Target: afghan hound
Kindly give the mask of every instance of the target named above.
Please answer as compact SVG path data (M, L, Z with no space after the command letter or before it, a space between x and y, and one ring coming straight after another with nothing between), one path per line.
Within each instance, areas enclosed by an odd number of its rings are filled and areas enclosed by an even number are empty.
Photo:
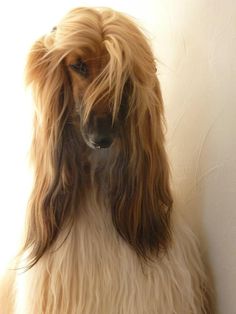
M12 290L5 289L9 303L4 313L29 314L190 314L208 313L205 294L207 289L205 272L194 236L174 211L169 179L169 168L164 145L164 129L163 104L155 60L148 41L143 32L130 18L118 12L108 9L77 8L69 12L51 32L38 40L33 46L28 58L26 76L27 83L32 87L35 103L34 133L32 144L32 157L35 173L34 185L29 202L24 245L20 255L18 269L24 266L26 271L14 274Z

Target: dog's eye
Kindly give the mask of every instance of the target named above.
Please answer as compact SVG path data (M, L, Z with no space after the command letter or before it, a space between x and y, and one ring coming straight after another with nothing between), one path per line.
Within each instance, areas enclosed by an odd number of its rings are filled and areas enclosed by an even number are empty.
M72 69L76 72L84 77L87 77L88 75L88 67L87 65L83 60L79 59L77 63L73 64L70 65L71 69Z

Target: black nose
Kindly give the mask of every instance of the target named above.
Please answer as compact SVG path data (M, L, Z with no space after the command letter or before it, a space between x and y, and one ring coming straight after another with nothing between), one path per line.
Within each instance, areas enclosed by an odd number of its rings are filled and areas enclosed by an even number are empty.
M93 144L95 148L101 149L102 148L106 148L110 147L113 141L111 137L109 136L98 136L93 139L92 144Z
M112 118L111 114L104 114L106 113L98 114L92 111L89 122L88 135L89 141L92 147L100 149L101 148L106 148L110 147L113 141L113 139L115 131L114 126L112 122Z

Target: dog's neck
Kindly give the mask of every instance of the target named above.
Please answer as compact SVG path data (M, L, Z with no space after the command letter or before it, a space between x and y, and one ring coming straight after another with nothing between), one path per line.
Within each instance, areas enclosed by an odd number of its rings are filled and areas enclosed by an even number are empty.
M85 154L87 156L84 158L83 167L83 175L85 180L85 177L88 183L91 187L95 187L96 185L96 188L99 193L102 191L107 191L108 187L108 180L111 167L111 162L113 158L115 151L115 144L110 147L105 149L93 149L88 147Z

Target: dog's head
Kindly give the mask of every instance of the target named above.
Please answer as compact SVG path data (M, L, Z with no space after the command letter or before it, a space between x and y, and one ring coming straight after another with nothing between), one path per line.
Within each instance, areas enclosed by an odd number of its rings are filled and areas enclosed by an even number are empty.
M65 63L71 83L71 89L73 96L74 105L81 134L86 144L93 149L109 148L119 135L119 131L128 113L128 81L123 85L119 87L118 99L114 99L114 86L109 82L108 77L110 70L109 68L111 60L107 51L100 43L96 48L96 42L93 47L95 51L89 51L85 52L80 49L71 52L65 59Z
M52 244L65 221L73 220L73 213L77 205L80 188L83 184L83 175L80 169L81 157L84 149L98 149L118 147L116 158L109 166L110 176L108 190L113 222L118 232L135 250L139 255L146 257L153 252L159 252L161 248L165 248L170 237L169 218L172 200L169 188L169 171L164 146L163 123L163 106L159 83L156 76L156 65L149 45L142 31L126 16L108 9L93 9L81 8L72 11L47 35L36 42L30 53L27 65L27 82L32 85L36 102L35 131L32 149L36 173L36 180L30 203L31 221L25 248L32 247L32 265L36 262Z

